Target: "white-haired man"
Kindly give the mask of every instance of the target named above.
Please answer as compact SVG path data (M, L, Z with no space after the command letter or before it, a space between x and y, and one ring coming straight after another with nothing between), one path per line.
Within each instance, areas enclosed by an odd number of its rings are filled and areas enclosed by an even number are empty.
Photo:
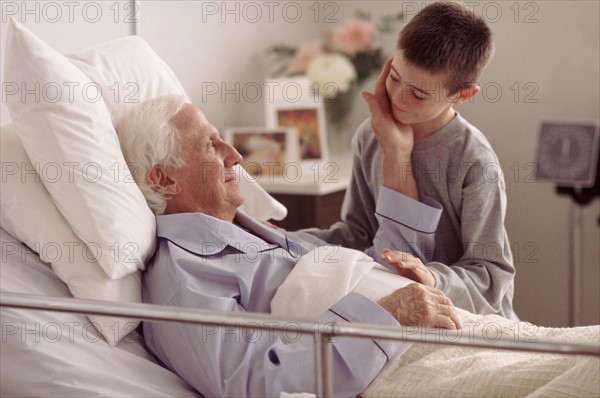
M139 105L119 126L118 131L125 157L132 165L132 172L157 217L157 251L143 278L143 299L149 303L236 312L243 311L269 313L271 300L302 254L324 243L311 235L278 231L236 210L244 201L232 167L242 160L234 148L221 140L217 131L198 108L177 97L163 97ZM206 396L279 396L281 392L297 393L315 390L313 346L312 336L295 336L292 343L281 340L276 333L258 333L221 328L171 323L144 323L144 334L147 345L162 362ZM399 290L375 303L356 293L346 295L321 316L322 321L375 323L384 325L415 324L432 327L459 328L460 324L450 300L438 290L414 283ZM375 340L337 337L333 345L333 387L335 396L353 396L361 392L390 361L407 349L407 344Z

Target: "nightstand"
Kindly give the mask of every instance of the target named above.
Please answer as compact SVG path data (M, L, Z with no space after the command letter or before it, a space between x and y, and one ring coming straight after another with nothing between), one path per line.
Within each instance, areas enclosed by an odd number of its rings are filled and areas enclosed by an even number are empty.
M335 158L328 162L303 163L301 167L289 168L287 175L273 177L263 176L257 179L258 183L270 194L288 208L288 214L286 218L280 221L271 221L276 225L291 231L310 227L327 228L335 222L340 220L342 203L351 178L351 158Z

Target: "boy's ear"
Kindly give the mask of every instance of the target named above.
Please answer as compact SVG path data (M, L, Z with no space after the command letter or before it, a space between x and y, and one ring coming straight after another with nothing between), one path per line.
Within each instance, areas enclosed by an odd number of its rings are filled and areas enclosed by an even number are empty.
M169 175L168 171L164 167L159 165L155 165L149 169L146 173L146 178L148 182L152 189L161 194L169 196L173 196L178 195L181 191L181 187L176 180L173 180Z
M456 95L456 100L455 105L459 105L465 102L476 95L480 90L480 87L476 85L472 85L468 87L461 89Z

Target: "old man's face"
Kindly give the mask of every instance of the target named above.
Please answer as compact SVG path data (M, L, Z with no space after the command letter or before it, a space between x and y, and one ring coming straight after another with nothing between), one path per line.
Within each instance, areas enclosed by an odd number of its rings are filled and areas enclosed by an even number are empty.
M197 107L187 104L171 119L178 131L180 148L185 165L181 168L169 167L163 168L165 174L162 185L167 187L165 193L172 198L167 203L166 214L190 212L199 212L229 221L233 220L237 208L242 204L244 199L234 173L233 166L242 160L241 155L230 145L224 142L219 136L217 129L209 123L204 114Z

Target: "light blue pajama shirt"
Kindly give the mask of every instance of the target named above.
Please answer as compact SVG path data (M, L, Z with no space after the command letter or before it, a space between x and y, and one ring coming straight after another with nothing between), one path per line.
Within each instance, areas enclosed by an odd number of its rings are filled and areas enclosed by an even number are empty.
M285 232L274 229L238 212L233 224L199 213L184 213L157 217L157 251L143 278L143 301L147 303L223 311L270 313L270 303L276 291L302 255L317 247L316 255L328 256L333 248L314 236L301 232ZM300 336L291 323L283 341L278 332L164 322L144 322L144 336L148 346L164 365L178 374L205 396L239 397L279 397L281 392L315 392L313 335ZM385 366L408 348L409 344L379 340L335 337L333 345L333 390L335 396L353 396L363 391ZM321 316L320 321L356 322L398 326L397 321L379 305L356 293L349 293ZM401 218L397 206L393 206L397 214L384 214L391 226L378 237L383 244L387 239L398 239L411 228L421 230L435 227L439 218L439 209L402 197L407 212ZM430 234L422 234L424 242L430 240ZM402 195L390 192L395 199Z

